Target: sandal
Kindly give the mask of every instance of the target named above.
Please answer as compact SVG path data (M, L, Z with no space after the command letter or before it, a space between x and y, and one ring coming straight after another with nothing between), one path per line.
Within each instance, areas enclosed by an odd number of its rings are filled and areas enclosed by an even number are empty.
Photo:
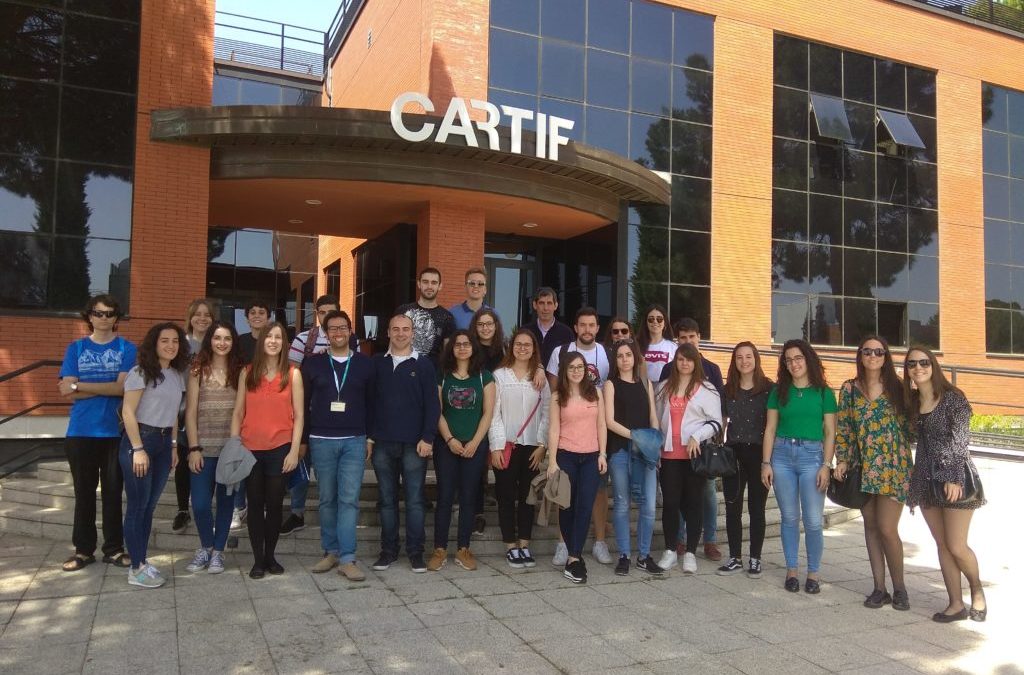
M104 563L112 565L119 568L127 568L131 566L131 560L129 555L126 552L122 551L117 553L105 555L102 560Z
M95 555L89 555L87 556L77 553L62 564L62 571L69 572L78 571L95 562L96 560Z

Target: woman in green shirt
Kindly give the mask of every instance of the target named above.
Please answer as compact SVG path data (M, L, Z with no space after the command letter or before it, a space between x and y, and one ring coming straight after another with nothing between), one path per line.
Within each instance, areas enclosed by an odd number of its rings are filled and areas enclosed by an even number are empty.
M437 483L438 498L435 512L434 535L435 550L426 567L432 571L439 571L447 561L448 536L456 493L460 508L458 526L456 564L468 570L475 570L477 565L469 546L474 523L475 504L480 487L480 478L489 456L487 439L494 406L495 386L491 372L482 369L468 330L457 330L449 339L443 351L438 385L442 413L438 424L440 441L436 442L433 457Z
M825 494L829 479L829 468L834 453L836 404L834 392L828 387L820 358L805 340L788 340L780 353L776 387L768 397L767 423L762 450L762 482L770 489L774 484L776 499L782 516L781 535L787 570L785 589L791 592L799 592L798 572L799 528L802 513L807 553L807 576L804 588L808 594L820 593L818 574L823 548L823 514Z

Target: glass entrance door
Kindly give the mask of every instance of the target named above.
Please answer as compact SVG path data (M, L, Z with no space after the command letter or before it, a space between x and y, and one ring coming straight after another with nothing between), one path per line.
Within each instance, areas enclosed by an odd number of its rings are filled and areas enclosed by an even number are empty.
M488 296L486 300L496 311L501 319L506 339L510 338L515 329L530 321L532 309L530 300L534 289L534 263L496 257L487 257L486 262L488 277Z

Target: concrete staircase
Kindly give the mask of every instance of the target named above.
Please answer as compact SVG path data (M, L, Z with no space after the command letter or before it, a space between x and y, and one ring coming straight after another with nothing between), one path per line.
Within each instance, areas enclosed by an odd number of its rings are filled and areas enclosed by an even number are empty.
M0 481L0 531L23 534L67 542L71 546L74 496L68 464L63 461L41 461L34 471L22 472ZM160 500L156 511L151 546L161 550L192 551L200 546L193 522L182 535L171 532L171 522L177 510L172 475ZM374 559L379 551L379 521L376 507L377 487L375 473L367 467L364 475L357 535L359 557L364 560ZM306 529L281 538L278 548L281 552L314 555L321 554L318 521L318 490L315 481L310 486L305 517ZM487 499L484 513L488 524L483 537L474 537L472 547L477 555L502 555L505 549L497 523L497 511L492 499ZM555 519L550 527L535 527L531 548L536 555L551 555L559 538ZM859 512L834 505L828 502L825 511L826 528L858 516ZM780 530L780 515L773 493L770 493L766 511L767 537L778 537ZM726 554L725 508L723 497L719 490L718 542ZM657 508L652 548L655 552L662 550L661 506ZM232 532L240 552L249 551L245 527ZM427 498L434 500L437 480L430 469L427 476ZM428 511L426 519L426 541L429 550L433 535L433 511ZM457 519L457 508L450 533L450 547L454 550ZM743 513L743 540L749 539L748 516ZM614 531L609 523L607 539L609 547L614 551ZM636 508L632 512L631 525L635 535ZM97 517L103 512L97 492ZM290 505L286 496L284 506L286 518Z

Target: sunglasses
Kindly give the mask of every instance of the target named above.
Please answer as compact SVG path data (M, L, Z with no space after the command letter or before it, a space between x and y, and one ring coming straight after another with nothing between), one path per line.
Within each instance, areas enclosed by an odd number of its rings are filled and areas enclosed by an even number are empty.
M467 281L465 286L476 288L486 287L488 283L481 281Z
M96 309L88 311L90 315L96 318L114 318L117 316L117 312L113 310L94 310Z
M927 369L931 367L932 363L930 359L925 358L914 360L915 359L908 360L904 363L907 369L912 369L916 367L919 367L923 369Z
M663 316L654 315L656 316L651 316L647 317L647 323L657 323L659 324L664 323L665 320Z
M620 329L618 328L614 328L610 331L612 335L630 335L630 328L624 328Z
M885 349L881 348L869 348L865 347L860 350L860 353L864 356L870 356L883 357L886 353Z

